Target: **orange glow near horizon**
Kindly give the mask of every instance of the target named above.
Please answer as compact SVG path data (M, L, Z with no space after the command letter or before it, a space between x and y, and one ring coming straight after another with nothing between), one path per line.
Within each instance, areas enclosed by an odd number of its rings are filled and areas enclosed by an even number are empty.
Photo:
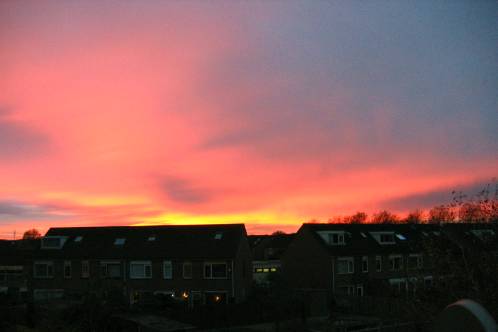
M345 4L342 10L355 19L345 22L333 18L337 11L310 4L309 13L292 4L172 3L132 3L92 4L29 1L21 3L0 2L0 238L10 238L34 227L44 232L50 227L67 226L245 223L249 233L292 232L309 219L325 221L332 217L364 211L369 214L385 209L401 214L450 201L452 189L475 190L495 176L498 164L495 114L489 111L496 99L496 90L483 85L476 91L468 88L457 69L445 67L440 58L469 65L469 82L487 82L494 87L496 78L489 68L494 50L485 39L473 39L477 47L460 47L455 32L449 29L439 42L456 44L437 48L436 41L422 38L417 50L381 37L395 31L410 37L413 31L403 31L403 20L386 29L379 18L364 26L369 18ZM378 34L387 52L378 57L378 44L356 42L372 31ZM469 48L483 53L479 66L465 61L474 57ZM414 26L421 36L427 36L427 23ZM436 49L440 54L423 53L418 61L412 54Z

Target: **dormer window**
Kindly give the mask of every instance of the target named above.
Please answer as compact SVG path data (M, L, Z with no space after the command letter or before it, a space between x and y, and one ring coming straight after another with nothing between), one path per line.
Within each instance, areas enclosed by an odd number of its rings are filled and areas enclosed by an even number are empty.
M156 239L156 237L154 236L149 236L148 239L149 242L155 241Z
M74 242L81 242L83 238L82 236L77 236L74 240Z
M126 239L124 238L116 238L114 242L114 245L124 245L126 241Z
M221 233L216 233L214 238L215 240L219 240L222 239L223 234Z
M345 243L344 232L334 232L329 234L329 244L334 245L344 245Z
M65 242L66 241L66 237L56 236L44 236L46 237L42 238L41 244L41 248L44 249L61 249Z
M370 233L378 243L382 245L391 244L395 244L395 233L393 232L372 232ZM406 238L400 234L396 234L396 237L401 240L401 238L397 236L399 235L406 240Z

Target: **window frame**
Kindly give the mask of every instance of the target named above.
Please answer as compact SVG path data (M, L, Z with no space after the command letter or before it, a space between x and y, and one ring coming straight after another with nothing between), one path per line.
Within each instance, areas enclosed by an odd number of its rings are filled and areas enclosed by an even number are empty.
M404 260L403 255L397 254L393 254L395 255L389 255L390 269L392 271L403 271L404 267ZM400 263L399 268L396 269L395 266L395 262L398 258L400 259Z
M145 260L141 261L130 261L129 266L129 278L132 279L152 279L152 262L150 261ZM133 272L133 266L142 266L143 275L134 275ZM147 266L149 269L149 275L147 275Z
M377 255L375 259L376 265L376 272L382 272L382 256L378 255Z
M354 257L347 256L345 257L338 257L337 260L337 274L343 275L350 274L354 274ZM347 272L341 272L339 266L340 262L346 262L347 264Z
M65 260L67 261L64 261L63 269L63 273L64 279L71 279L72 277L72 262L69 260ZM69 274L65 273L67 272L66 268L69 268Z
M362 273L368 273L369 271L369 261L368 256L362 256L362 265L361 269ZM366 263L366 265L365 265L364 263ZM366 266L366 268L364 267Z
M328 233L328 241L330 245L339 246L345 245L346 244L345 237L345 232L341 231L336 231L338 232L332 232ZM337 236L337 241L333 241L334 236Z
M188 261L184 261L182 265L182 275L183 279L192 279L193 277L193 266L192 262ZM186 273L186 267L189 266L190 272L188 276Z
M100 261L100 277L104 279L121 279L123 276L123 270L122 266L121 261L117 260L110 260L106 261ZM109 274L109 270L108 266L110 265L117 265L119 268L119 276L110 276ZM105 270L105 273L102 272Z
M33 277L37 279L50 279L54 278L54 262L52 261L35 261L33 264ZM38 275L36 267L38 265L45 265L46 267L46 273L43 275Z
M86 279L88 279L90 276L90 264L89 260L85 260L81 261L81 278ZM84 268L85 267L87 268Z
M204 262L203 267L203 273L204 279L228 279L228 266L227 262L221 261L207 261L209 262ZM225 275L220 277L216 276L218 277L213 276L213 265L224 265L225 267ZM209 273L207 273L208 271L209 269Z
M173 261L171 260L164 260L163 263L163 272L163 279L169 280L173 279ZM166 269L167 266L169 266L169 274L166 273L167 270Z

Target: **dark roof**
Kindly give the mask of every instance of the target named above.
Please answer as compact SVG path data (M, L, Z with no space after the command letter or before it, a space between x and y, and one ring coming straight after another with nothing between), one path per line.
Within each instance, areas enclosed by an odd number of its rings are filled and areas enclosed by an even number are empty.
M468 247L471 244L480 248L492 249L498 246L496 241L498 230L496 226L492 224L472 224L466 223L440 224L329 224L307 223L302 225L302 228L310 231L317 240L328 250L331 255L344 255L386 253L408 253L421 251L424 240L431 240L452 246L459 245L464 245ZM318 232L341 231L345 232L345 245L329 245L319 234ZM495 232L494 242L484 242L472 233L471 230L480 229L491 229ZM394 239L395 244L381 244L372 236L372 232L392 232L395 234Z
M35 239L36 240L0 240L0 265L22 265L26 259L29 259L38 245L40 241Z
M63 257L86 258L130 258L143 259L154 258L191 259L214 258L230 258L235 257L239 244L246 236L245 226L241 224L227 224L221 225L135 226L100 227L50 228L45 236L64 236L68 238L61 249L40 249L37 253L37 257ZM115 245L115 240L119 238L126 239L123 245ZM75 241L78 237L82 237L80 241ZM149 238L155 239L149 242Z
M278 234L268 235L252 235L248 237L249 241L253 254L253 258L257 260L280 259L280 258L294 238L296 233L288 234Z

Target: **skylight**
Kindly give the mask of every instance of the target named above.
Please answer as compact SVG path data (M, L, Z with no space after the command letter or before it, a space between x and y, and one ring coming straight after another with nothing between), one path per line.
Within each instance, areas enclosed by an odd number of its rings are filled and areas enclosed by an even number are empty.
M77 236L74 240L74 242L81 242L83 238L82 236Z
M406 240L406 237L401 234L396 234L396 237L400 240Z
M156 239L156 237L154 236L149 236L148 239L148 241L155 241Z
M366 234L363 232L360 233L363 238L366 238Z
M214 238L217 240L223 239L222 238L223 234L221 233L216 233Z
M116 238L114 242L114 245L124 245L124 244L126 240L125 238Z

